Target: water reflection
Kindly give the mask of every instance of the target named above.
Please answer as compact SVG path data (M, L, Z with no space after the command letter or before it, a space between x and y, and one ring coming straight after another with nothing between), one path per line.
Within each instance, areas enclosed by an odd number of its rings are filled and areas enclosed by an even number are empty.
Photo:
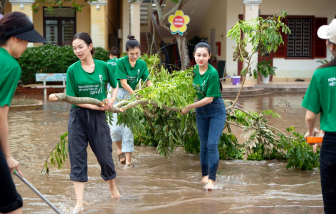
M154 147L136 147L133 160L137 168L132 169L124 169L117 161L116 148L113 144L113 157L116 164L117 174L116 183L123 198L116 200L111 199L107 184L100 176L100 169L95 157L89 148L88 155L88 169L89 181L85 188L84 198L86 202L84 213L175 213L304 213L323 213L320 183L318 170L310 172L298 170L286 170L285 163L274 160L268 161L244 161L240 160L228 161L220 161L218 170L217 183L218 189L209 193L202 189L203 185L200 181L201 173L198 157L187 153L179 147L174 154L167 157L161 157ZM62 170L51 167L51 175L39 174L45 159L51 150L59 141L59 136L67 131L67 122L70 105L65 103L47 103L42 109L28 110L10 110L9 118L10 134L10 145L13 156L20 161L21 169L26 179L30 182L49 200L64 213L70 213L76 201L73 185L69 178L69 161L66 162ZM282 94L261 97L245 98L240 99L239 103L257 111L271 108L282 100L289 101L291 108L281 106L275 110L283 117L280 121L269 117L270 124L284 131L288 126L295 125L298 132L306 132L304 121L305 110L300 106L303 94ZM24 213L54 213L51 209L18 179L14 178L18 190L24 199ZM241 130L234 129L237 134Z

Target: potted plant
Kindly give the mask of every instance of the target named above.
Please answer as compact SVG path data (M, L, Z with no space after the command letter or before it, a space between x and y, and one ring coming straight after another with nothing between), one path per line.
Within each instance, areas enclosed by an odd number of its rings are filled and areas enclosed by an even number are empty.
M257 70L254 70L253 73L256 80L258 77L258 73L262 75L262 82L263 84L267 84L269 83L269 79L270 75L275 75L275 69L277 68L271 65L272 61L272 60L267 61L269 62L265 61L258 62L257 66Z

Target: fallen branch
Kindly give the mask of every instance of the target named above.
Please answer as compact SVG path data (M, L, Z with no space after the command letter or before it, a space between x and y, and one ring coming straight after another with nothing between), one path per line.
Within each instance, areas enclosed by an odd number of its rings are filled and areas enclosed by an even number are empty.
M69 96L63 93L54 93L56 94L52 94L49 96L49 100L54 102L59 101L61 101L76 105L81 104L90 104L95 105L101 107L105 105L104 102L94 98L84 97L75 97ZM162 105L160 106L157 102L146 100L138 100L133 102L129 103L129 101L122 101L114 105L109 111L114 113L118 113L123 112L138 105L151 105L153 106L162 108L167 110L179 112L181 110L180 108L165 106L167 105Z

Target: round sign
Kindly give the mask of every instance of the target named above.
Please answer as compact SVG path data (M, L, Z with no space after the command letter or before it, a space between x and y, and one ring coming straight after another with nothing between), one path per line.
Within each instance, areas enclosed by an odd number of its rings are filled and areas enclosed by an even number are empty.
M176 16L173 21L173 25L177 28L180 28L184 26L185 22L184 18L181 16Z

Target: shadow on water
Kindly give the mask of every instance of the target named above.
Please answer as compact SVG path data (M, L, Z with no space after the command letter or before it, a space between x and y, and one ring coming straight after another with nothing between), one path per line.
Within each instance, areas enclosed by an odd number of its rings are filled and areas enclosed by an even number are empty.
M84 213L174 213L272 213L323 213L323 204L321 194L319 171L315 170L310 172L298 170L286 170L285 163L274 160L268 161L220 161L217 178L217 190L209 192L203 190L199 160L198 156L188 154L178 147L175 153L167 157L161 157L154 147L136 147L133 161L137 167L133 169L124 169L122 165L118 163L115 144L113 147L113 157L116 164L117 174L116 183L123 198L116 200L111 199L107 184L100 176L100 168L93 153L88 148L88 167L89 181L86 185L84 198L86 202ZM67 161L61 171L51 166L50 175L44 175L40 173L44 161L53 147L59 142L59 136L67 131L68 113L71 105L64 103L53 103L47 102L42 109L30 110L10 110L9 116L10 138L10 146L12 154L20 163L21 169L26 179L30 182L49 200L64 213L70 213L76 201L73 185L69 178L69 161ZM296 125L297 131L302 132L306 131L304 120L305 111L301 106L303 94L285 94L248 98L240 98L239 103L257 111L271 108L282 100L290 102L291 108L280 107L276 110L282 117L281 121L270 118L270 124L278 127L282 130L292 125ZM14 178L18 191L24 199L24 213L54 213L51 209L18 179Z

